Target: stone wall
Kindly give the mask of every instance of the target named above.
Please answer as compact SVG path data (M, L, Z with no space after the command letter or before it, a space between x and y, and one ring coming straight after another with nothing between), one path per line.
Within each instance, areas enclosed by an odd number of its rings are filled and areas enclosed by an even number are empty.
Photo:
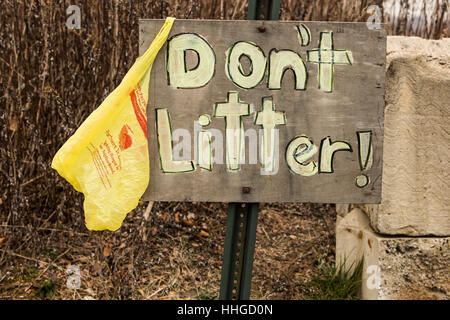
M414 37L388 37L387 53L386 102L383 168L382 201L380 205L369 205L359 206L369 215L371 224L376 232L392 235L427 236L427 235L446 236L450 235L450 60L450 38L439 40L426 40ZM339 205L338 210L342 215L349 211L349 206Z
M337 263L346 262L348 267L364 256L362 299L450 299L449 279L450 269L450 118L450 39L428 40L412 37L388 37L387 50L386 99L383 165L382 202L377 205L337 205L338 212L336 249Z
M388 236L375 233L369 224L368 218L361 209L355 208L344 217L338 219L336 234L336 258L338 265L343 264L346 269L351 268L364 257L361 298L373 300L382 299L450 299L450 237L422 237Z

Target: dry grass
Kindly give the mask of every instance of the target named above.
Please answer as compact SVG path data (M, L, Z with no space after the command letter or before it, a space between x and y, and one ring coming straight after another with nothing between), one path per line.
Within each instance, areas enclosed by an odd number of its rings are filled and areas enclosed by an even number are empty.
M19 1L5 0L0 3L0 84L2 94L0 98L0 267L0 298L40 297L79 298L88 295L97 298L165 298L176 297L199 298L215 297L218 288L225 220L224 204L156 203L149 221L145 220L142 205L132 212L119 232L91 233L84 228L82 213L83 197L49 167L53 155L84 120L118 84L138 55L138 18L163 18L169 16L180 18L246 19L247 1L202 0L178 1L108 1L104 0L64 1ZM259 224L253 296L263 298L304 298L303 278L313 272L317 254L325 254L332 259L334 232L334 210L331 206L308 205L282 206L276 204L267 206ZM282 4L281 19L365 21L367 6L381 1L366 1L314 0L298 1L284 0ZM78 264L82 270L83 286L81 292L65 289L65 268L70 264ZM81 6L82 30L69 30L66 26L66 8L73 3ZM175 212L195 214L198 226L187 226L175 221ZM438 37L447 32L446 25L441 20L427 36ZM398 21L393 32L411 33L405 16L405 28L401 28L403 19ZM199 237L202 222L206 227L209 237ZM441 19L446 19L446 7L439 10Z
M4 256L0 270L0 298L8 299L214 299L218 297L226 220L225 204L156 203L148 220L143 215L143 207L137 209L128 217L119 232L92 233L69 225L55 225L58 229L39 229L26 226L24 238L18 239L17 228L10 226L2 229L2 236L20 242L0 249ZM324 257L329 262L334 261L334 227L335 213L333 207L326 205L273 205L261 205L257 234L252 295L252 299L304 299L310 296L309 278L316 273L318 257ZM81 271L81 288L76 291L66 287L68 276L65 271L71 265L77 265Z

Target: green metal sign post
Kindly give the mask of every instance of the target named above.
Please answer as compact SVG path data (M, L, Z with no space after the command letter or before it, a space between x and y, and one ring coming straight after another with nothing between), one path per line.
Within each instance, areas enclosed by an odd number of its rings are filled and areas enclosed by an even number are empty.
M220 295L220 300L246 300L250 299L251 284L255 245L258 214L258 203L230 203L228 208L227 219L227 228L225 240L223 261L221 278ZM248 20L278 20L280 12L280 0L248 0ZM243 188L244 193L250 191ZM265 32L262 28L259 32Z

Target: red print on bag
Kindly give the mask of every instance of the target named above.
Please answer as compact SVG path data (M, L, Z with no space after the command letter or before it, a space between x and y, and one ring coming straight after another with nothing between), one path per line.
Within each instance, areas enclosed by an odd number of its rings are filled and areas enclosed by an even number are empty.
M122 128L119 135L119 146L121 151L122 151L129 148L132 144L132 139L129 133L133 133L133 132L130 127L127 124L122 127Z
M137 120L146 138L148 138L147 131L147 127L146 106L146 102L144 99L140 86L137 87L137 88L130 93L131 100L136 117Z

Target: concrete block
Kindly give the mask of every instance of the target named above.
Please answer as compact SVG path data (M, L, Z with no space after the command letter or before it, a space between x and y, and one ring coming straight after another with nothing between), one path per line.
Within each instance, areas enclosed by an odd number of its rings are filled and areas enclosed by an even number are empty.
M450 81L450 38L439 40L427 40L415 37L388 37L387 48L386 101L383 161L382 200L381 205L365 205L365 210L375 231L385 234L394 235L423 236L429 235L450 236Z
M363 256L364 258L361 298L365 300L406 299L450 299L450 237L402 237L382 236L374 232L370 226L369 220L362 210L355 208L344 217L338 219L336 229L336 259L338 265L343 264L347 268L358 263Z

